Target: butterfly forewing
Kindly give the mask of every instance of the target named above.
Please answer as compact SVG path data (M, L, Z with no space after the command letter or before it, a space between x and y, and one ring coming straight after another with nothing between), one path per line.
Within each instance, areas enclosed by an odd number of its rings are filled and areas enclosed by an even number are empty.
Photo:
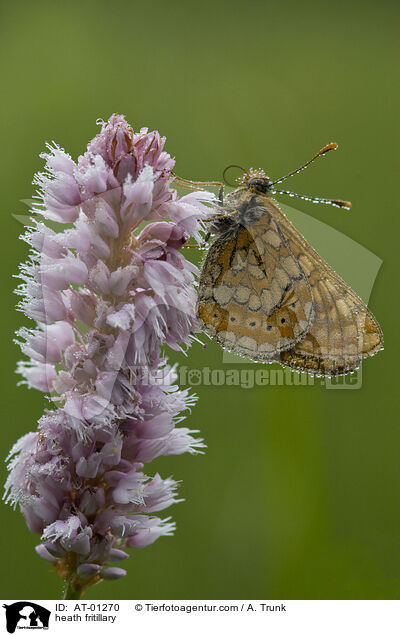
M243 189L234 199L239 209L245 209L245 214L233 216L234 220L226 231L220 234L211 245L202 268L199 288L198 315L205 331L216 339L226 349L256 360L269 361L303 339L309 330L313 319L313 300L309 282L284 236L279 225L265 205L265 200L258 197L249 198L249 193Z

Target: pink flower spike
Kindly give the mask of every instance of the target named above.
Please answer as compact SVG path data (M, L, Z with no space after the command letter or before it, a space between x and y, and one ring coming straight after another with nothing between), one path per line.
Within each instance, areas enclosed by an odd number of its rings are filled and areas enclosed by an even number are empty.
M126 571L109 564L129 557L125 549L146 547L162 536L172 536L176 524L153 515L182 500L177 497L177 481L159 475L149 476L150 462L157 457L202 452L204 445L189 429L178 426L197 398L176 385L176 372L164 357L166 346L179 352L189 347L198 328L195 310L195 267L179 252L191 235L199 241L203 219L212 214L213 195L202 191L179 198L172 186L174 161L164 149L165 138L142 127L136 134L121 115L112 115L76 162L57 145L47 146L45 172L35 177L41 200L33 211L35 218L23 237L32 249L29 261L21 265L18 308L37 325L17 330L18 343L27 359L17 366L25 384L45 393L50 405L38 422L37 432L23 436L10 451L5 499L14 506L18 505L30 530L42 536L36 550L68 583L66 598L78 598L87 586L105 579L114 581L126 575Z

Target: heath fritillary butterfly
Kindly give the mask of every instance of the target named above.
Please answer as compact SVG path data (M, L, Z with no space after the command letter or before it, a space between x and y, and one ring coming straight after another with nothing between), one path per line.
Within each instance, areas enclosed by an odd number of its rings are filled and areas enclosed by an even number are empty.
M211 221L210 233L217 235L208 249L201 271L198 294L197 313L203 330L225 349L260 362L276 362L296 370L324 376L336 376L353 372L358 368L362 359L374 355L382 348L383 336L378 323L365 304L307 242L281 211L271 195L276 193L295 194L275 189L275 185L303 169L316 158L338 147L333 143L326 146L301 168L273 182L262 172L251 171L244 176L242 185L226 196L216 209L218 213ZM301 197L310 201L330 203L339 207L349 208L351 204L340 200L321 199L317 197Z

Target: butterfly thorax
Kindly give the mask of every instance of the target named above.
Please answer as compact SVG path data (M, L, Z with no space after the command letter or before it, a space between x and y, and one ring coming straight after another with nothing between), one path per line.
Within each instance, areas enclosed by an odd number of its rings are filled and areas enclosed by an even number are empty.
M237 232L239 226L247 227L262 218L265 214L269 214L265 206L265 194L261 190L246 185L237 189L224 197L224 201L219 205L219 211L221 218L215 221L210 229L213 234L228 236Z

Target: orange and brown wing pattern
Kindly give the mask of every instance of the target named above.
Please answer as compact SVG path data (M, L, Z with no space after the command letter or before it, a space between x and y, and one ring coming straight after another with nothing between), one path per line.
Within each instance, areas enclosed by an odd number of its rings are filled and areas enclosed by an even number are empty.
M200 279L197 312L203 329L226 349L255 360L268 361L288 350L304 338L310 328L313 318L313 300L309 282L272 215L265 209L260 217L243 225L237 224L228 236L219 235L210 246L202 268Z
M373 355L381 349L383 344L383 334L377 321L366 305L354 292L318 254L282 213L272 201L268 207L274 214L289 245L291 250L308 279L311 288L314 304L314 319L306 336L289 350L280 353L278 360L284 365L299 370L303 370L320 375L335 376L353 372L358 368L362 359Z

